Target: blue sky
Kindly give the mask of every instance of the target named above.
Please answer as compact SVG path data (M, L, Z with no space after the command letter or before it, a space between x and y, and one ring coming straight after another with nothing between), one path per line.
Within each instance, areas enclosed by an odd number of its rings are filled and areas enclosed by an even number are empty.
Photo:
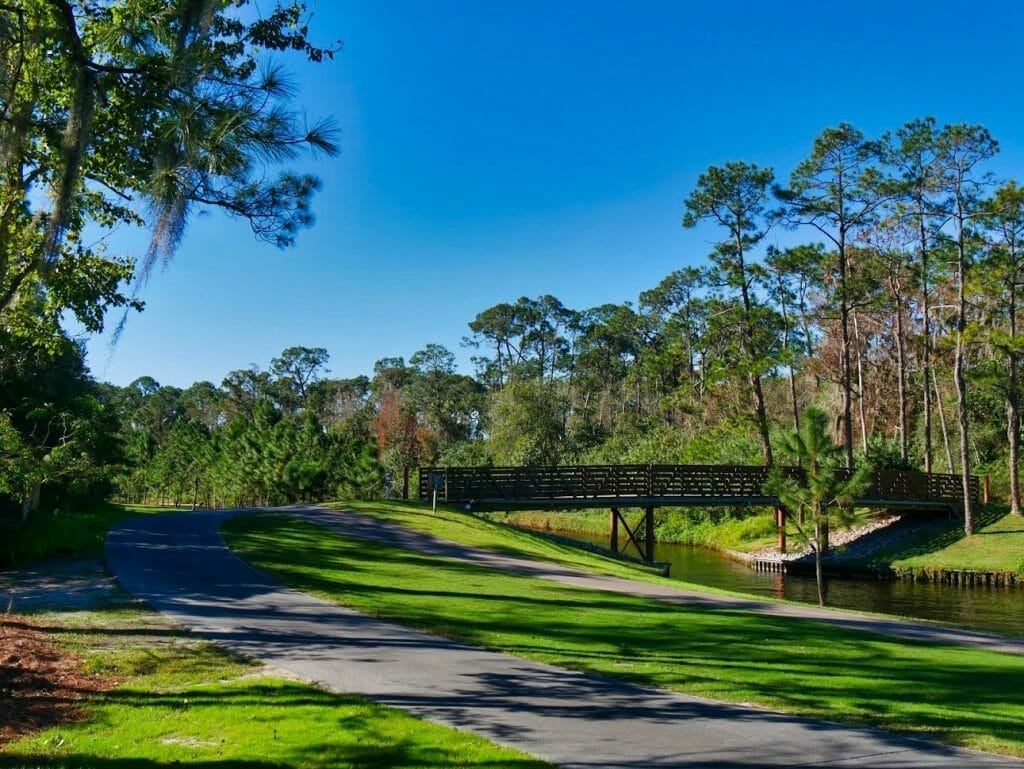
M287 345L327 347L334 377L370 373L375 359L410 355L432 341L454 350L467 374L469 353L459 344L475 314L495 303L551 293L573 308L631 300L676 268L703 260L712 233L681 229L682 203L702 169L737 158L773 167L784 180L820 130L846 120L872 136L928 114L943 122L981 123L1000 141L1002 152L990 168L1001 177L1024 179L1024 57L1021 52L1022 6L1015 2L742 2L630 2L611 0L529 2L320 0L312 25L315 41L345 40L335 62L316 66L290 62L309 116L333 116L341 128L341 156L302 164L323 178L315 227L301 234L297 246L283 252L253 240L246 224L215 213L193 219L178 255L142 292L147 310L131 317L116 348L105 335L87 340L93 375L121 386L144 374L180 387L205 378L218 384L228 371L255 363L264 366Z

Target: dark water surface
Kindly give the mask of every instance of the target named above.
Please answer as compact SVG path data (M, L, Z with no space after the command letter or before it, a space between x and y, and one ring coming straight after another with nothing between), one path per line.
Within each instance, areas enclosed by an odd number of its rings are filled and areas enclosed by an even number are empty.
M826 577L826 601L828 606L932 620L980 630L1024 637L1024 588L960 587L900 580L896 581ZM658 543L655 549L655 560L671 564L670 576L681 581L749 594L817 604L815 578L755 571L746 565L727 558L714 551L685 545ZM571 532L552 532L558 535L608 547L608 537Z

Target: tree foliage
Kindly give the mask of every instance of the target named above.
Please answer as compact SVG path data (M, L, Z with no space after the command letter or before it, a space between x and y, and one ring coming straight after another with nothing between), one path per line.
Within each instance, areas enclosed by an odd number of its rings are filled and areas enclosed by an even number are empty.
M801 538L814 551L819 604L824 605L823 577L821 557L828 548L829 531L834 523L849 525L853 518L853 500L869 483L869 465L863 463L851 472L845 468L844 447L835 445L830 434L828 414L819 408L810 408L804 412L800 429L787 433L783 446L784 453L802 472L796 473L779 468L773 468L764 487L764 493L778 497L783 508L795 518L793 522ZM806 523L812 527L810 531L804 528Z
M122 285L133 276L133 261L106 252L103 239L94 236L120 226L147 227L152 239L140 270L144 279L157 261L169 259L180 242L191 213L213 208L248 221L257 237L282 247L293 243L298 230L312 222L310 202L319 182L313 177L281 166L308 151L331 154L337 151L330 122L307 124L293 104L294 90L280 65L267 59L267 54L296 50L315 61L333 56L337 46L321 48L309 43L303 3L275 3L262 17L253 3L218 0L8 0L0 5L0 322L11 328L34 323L55 326L62 311L71 310L88 330L99 330L108 307L139 306Z

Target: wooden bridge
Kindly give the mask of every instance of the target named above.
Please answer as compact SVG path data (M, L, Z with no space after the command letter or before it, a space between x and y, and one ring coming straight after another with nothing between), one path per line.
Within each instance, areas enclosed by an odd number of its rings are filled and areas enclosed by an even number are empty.
M629 538L646 560L653 560L654 535L653 510L657 507L774 506L780 531L780 548L785 549L784 513L777 498L763 493L763 487L769 476L766 466L701 465L646 465L537 466L533 467L428 467L419 469L419 498L429 500L436 491L438 500L477 510L513 510L609 508L612 549L617 550L618 526L621 521ZM959 475L896 471L876 471L869 486L855 501L856 506L890 509L958 511L963 507L962 481ZM619 511L627 507L644 508L646 517L632 530ZM974 502L982 501L980 479L971 477L971 495ZM790 466L783 471L800 477L802 470Z

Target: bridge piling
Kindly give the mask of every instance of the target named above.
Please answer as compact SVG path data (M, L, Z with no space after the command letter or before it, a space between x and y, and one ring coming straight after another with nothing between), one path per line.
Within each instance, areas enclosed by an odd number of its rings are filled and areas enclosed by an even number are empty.
M649 506L645 508L645 560L651 563L654 562L655 534L654 525L654 507Z
M610 513L610 550L614 553L618 553L618 527L619 509L612 507Z
M787 545L786 520L786 511L784 507L780 505L775 508L775 521L777 528L777 545L780 553L785 553Z

